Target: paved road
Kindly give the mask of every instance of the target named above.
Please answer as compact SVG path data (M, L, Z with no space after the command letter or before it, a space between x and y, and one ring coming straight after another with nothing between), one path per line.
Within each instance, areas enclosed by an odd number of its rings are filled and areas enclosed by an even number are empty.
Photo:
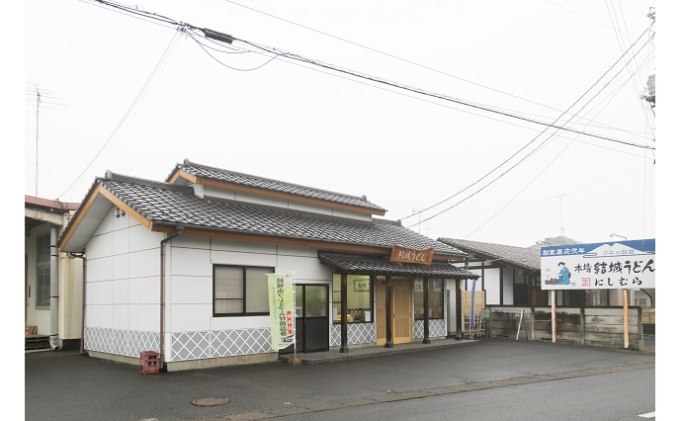
M25 354L25 420L139 420L155 418L161 421L192 420L264 419L276 415L292 415L291 419L321 419L325 410L339 409L352 412L351 419L358 418L385 404L391 406L408 401L424 403L428 399L470 399L481 391L486 394L496 391L538 391L548 384L559 394L559 390L587 390L592 381L619 376L647 378L647 385L636 392L647 412L653 411L654 389L647 386L654 381L655 356L634 351L614 350L537 342L526 342L500 338L488 338L477 343L448 349L336 363L294 367L280 363L168 373L146 376L139 374L136 367L103 361L79 355L75 352L53 352ZM229 397L229 404L210 407L194 406L193 399ZM532 393L521 393L525 405L541 404ZM494 409L494 401L484 399L474 406L476 411L484 411L485 404ZM630 399L620 396L621 403L630 403ZM591 398L599 392L593 389Z

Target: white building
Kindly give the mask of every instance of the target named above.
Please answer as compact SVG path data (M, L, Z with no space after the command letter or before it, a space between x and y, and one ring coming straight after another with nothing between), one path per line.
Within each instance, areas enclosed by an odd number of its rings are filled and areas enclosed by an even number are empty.
M396 346L418 340L426 341L447 336L447 314L461 280L478 276L449 263L462 260L464 252L414 232L393 221L375 218L384 215L385 210L361 197L327 191L186 162L177 165L164 183L108 173L96 180L60 241L61 251L85 254L86 262L84 347L91 356L137 364L142 351L158 351L167 370L175 370L268 361L279 358L270 341L266 273L295 274L297 348L299 352L322 351L337 347L342 353L359 346Z

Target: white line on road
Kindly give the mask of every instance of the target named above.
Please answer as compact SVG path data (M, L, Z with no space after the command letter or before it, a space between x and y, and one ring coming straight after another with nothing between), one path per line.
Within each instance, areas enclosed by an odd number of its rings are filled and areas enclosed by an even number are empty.
M639 417L646 418L655 418L655 412L652 412L648 413L639 415Z

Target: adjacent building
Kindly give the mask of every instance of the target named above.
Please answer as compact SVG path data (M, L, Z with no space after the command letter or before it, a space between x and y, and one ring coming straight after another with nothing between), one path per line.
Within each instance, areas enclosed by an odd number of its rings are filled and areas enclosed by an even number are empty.
M80 204L63 202L25 195L25 260L24 264L25 280L25 304L26 348L78 349L81 335L82 289L83 264L80 258L64 253L58 253L57 240Z

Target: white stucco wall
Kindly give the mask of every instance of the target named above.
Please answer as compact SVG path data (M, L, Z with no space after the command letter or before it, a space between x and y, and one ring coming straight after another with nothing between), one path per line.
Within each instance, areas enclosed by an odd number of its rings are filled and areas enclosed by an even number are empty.
M330 284L331 275L330 270L319 262L316 250L283 246L183 237L179 237L172 240L167 254L170 264L168 276L166 308L168 312L166 322L167 332L197 331L254 328L269 328L269 316L223 317L212 317L213 305L213 265L227 265L273 267L276 273L294 272L295 283L323 283Z
M85 324L86 328L98 328L143 331L158 331L160 316L159 309L160 295L160 258L159 245L165 234L151 232L127 215L117 217L113 208L106 216L88 243L86 250L87 262Z

